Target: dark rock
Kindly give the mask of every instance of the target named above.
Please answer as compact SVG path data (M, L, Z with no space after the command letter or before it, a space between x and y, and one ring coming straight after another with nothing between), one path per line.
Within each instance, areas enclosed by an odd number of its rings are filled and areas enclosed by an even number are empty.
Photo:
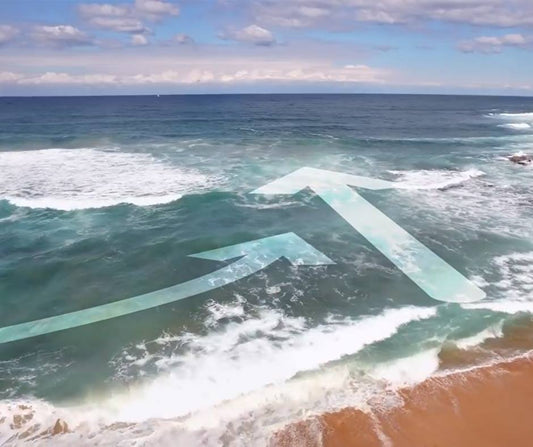
M524 152L520 152L515 154L514 154L507 158L511 161L511 162L522 165L528 165L532 163L533 161L533 157L530 155L523 153Z
M63 434L68 432L69 430L68 426L66 422L58 418L51 432L52 436L53 435Z

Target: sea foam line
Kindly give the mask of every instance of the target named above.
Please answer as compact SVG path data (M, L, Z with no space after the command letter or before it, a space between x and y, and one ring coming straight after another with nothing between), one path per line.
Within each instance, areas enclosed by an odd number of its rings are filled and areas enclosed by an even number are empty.
M150 154L142 153L130 153L89 148L79 149L54 149L6 152L0 152L0 164L2 171L0 178L0 199L5 199L17 206L36 208L50 208L64 210L105 207L123 203L145 206L169 202L179 199L183 194L206 189L213 185L215 180L192 169L186 170L161 161Z
M202 356L226 357L218 370L212 371L212 379L217 380L216 373L223 375L233 354L239 361L231 368L238 376L226 376L216 383L217 388L232 386L250 378L251 369L246 366L261 354L254 348L260 348L267 357L259 366L276 375L276 368L284 368L284 363L274 363L282 358L270 354L287 348L290 356L295 354L294 347L300 347L312 357L316 355L319 359L311 359L312 365L356 351L376 339L382 340L395 333L405 323L434 317L437 309L409 307L386 310L380 314L352 321L332 318L330 322L312 329L306 328L305 320L287 316L278 311L263 310L258 317L249 319L247 324L230 324L220 331L201 336L189 334L185 337L166 335L147 343L155 343L159 346L174 343L189 343L192 356L176 355L160 363L161 373L179 369L189 372L158 378L148 386L148 394L139 388L132 388L130 396L116 395L106 399L72 408L55 407L43 401L11 401L0 405L1 411L10 415L35 413L24 421L24 431L36 420L41 428L53 426L58 418L66 420L72 433L51 437L46 433L40 441L41 445L89 445L116 445L121 442L140 442L144 445L159 445L172 442L182 445L225 445L231 439L231 446L266 447L270 435L286 424L326 412L351 407L368 410L370 403L386 407L401 404L401 399L395 392L406 386L411 386L433 376L438 377L472 367L439 372L438 347L389 362L379 363L354 374L343 364L331 364L326 368L267 384L178 417L162 420L157 404L188 398L180 392L180 380L186 380L189 387L199 370L186 363L200 357L199 365L206 366ZM134 406L137 420L131 421L111 409L109 400L119 407L138 401ZM235 308L215 309L214 320L232 316L242 317L240 300ZM470 347L475 337L479 343L487 338L500 335L496 327L494 332L486 330L463 341ZM206 377L205 371L189 395L201 400ZM333 344L338 344L338 336L343 338L341 344L346 347L327 353ZM264 344L249 345L259 333ZM127 362L143 360L129 352ZM8 432L0 423L0 440ZM234 366L245 367L242 376ZM10 430L12 437L18 430Z
M286 316L278 310L264 310L259 317L228 324L222 331L214 331L200 337L189 334L179 340L171 339L172 343L187 343L187 350L181 354L151 359L162 373L155 382L145 385L120 399L109 403L124 420L140 420L150 417L174 417L210 407L224 401L274 383L281 383L301 372L317 369L324 364L358 352L366 346L394 335L400 326L413 321L430 318L436 315L436 308L423 308L410 306L397 309L387 309L381 314L354 320L342 319L308 329L305 319ZM130 363L141 361L143 368L146 363L143 351L126 352L124 357ZM169 398L169 392L176 398ZM157 344L165 340L155 340Z
M393 170L389 171L393 175L397 176L396 181L398 187L402 189L421 190L446 189L463 184L468 181L485 175L485 173L478 169L473 168L462 171L442 170L425 170L397 171Z
M126 349L114 363L119 373L155 367L159 375L143 384L130 385L128 391L117 391L113 394L87 400L83 404L70 407L56 407L46 402L37 400L0 402L0 413L11 414L28 412L24 408L29 407L37 414L31 417L41 428L53 425L57 418L63 418L77 434L103 430L108 426L119 422L145 424L151 419L187 417L189 428L215 426L223 419L239 418L245 413L262 412L265 408L285 404L282 395L293 401L292 412L312 395L319 400L327 387L345 379L345 372L330 372L326 382L320 378L322 365L359 351L366 346L394 335L400 327L411 322L436 316L436 308L406 307L386 310L379 314L355 319L333 318L316 327L309 327L305 318L288 316L279 310L263 309L258 315L239 322L234 321L217 329L216 321L227 316L242 317L242 303L238 302L235 307L215 308L209 332L204 335L191 334L167 335ZM19 430L0 423L0 439L6 440L27 430L34 423L29 420ZM169 348L170 355L154 355L147 347L151 344ZM298 373L314 370L315 374L299 379Z

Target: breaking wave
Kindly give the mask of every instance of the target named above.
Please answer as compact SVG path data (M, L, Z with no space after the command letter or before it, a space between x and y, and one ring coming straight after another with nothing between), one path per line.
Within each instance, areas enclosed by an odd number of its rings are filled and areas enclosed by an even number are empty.
M412 322L431 319L437 316L437 308L407 306L356 319L331 317L321 325L309 328L306 319L287 315L280 310L262 309L255 317L247 316L241 299L228 304L209 303L208 333L202 335L189 333L177 335L164 334L153 340L127 347L112 362L117 379L130 379L143 376L153 369L157 371L156 377L144 383L127 385L129 389L89 399L81 405L59 406L38 399L17 399L0 403L0 413L6 417L0 424L0 444L15 445L31 439L42 445L92 445L109 446L121 444L158 445L267 446L271 435L283 426L310 416L349 407L366 409L370 402L384 406L397 405L400 399L395 391L439 374L439 345L388 361L383 361L352 370L338 360L361 351L367 346L393 337L402 327ZM473 335L455 342L462 350L502 336L501 323L497 323Z
M533 123L533 112L526 112L522 113L500 113L492 116L496 116L505 119L519 120L532 121Z
M425 170L403 171L388 171L396 176L397 186L402 189L421 189L425 190L440 189L448 189L462 184L472 179L486 175L482 171L474 168L462 171L442 170Z
M498 269L498 280L493 282L492 285L498 292L500 298L493 300L486 300L475 303L463 304L460 306L466 309L484 309L507 314L526 313L533 313L533 252L526 252L522 253L513 253L506 255L496 257L492 263Z
M500 121L504 123L497 126L504 128L520 131L526 131L531 129L533 124L533 113L528 112L524 113L497 113L489 114L489 117L494 118Z
M509 128L509 129L518 130L526 130L531 129L531 125L527 123L519 122L521 123L513 123L501 124L500 127Z
M0 179L0 199L5 199L17 206L35 208L49 208L63 210L69 210L105 207L123 203L145 206L166 203L179 199L183 194L204 189L213 184L212 179L194 170L186 170L163 162L149 154L116 152L88 148L84 149L53 149L12 152L0 152L0 164L2 168Z
M5 442L9 445L37 436L42 445L73 445L87 445L98 441L98 445L114 445L119 440L130 442L139 438L148 445L159 445L163 436L171 436L180 445L227 445L220 441L221 436L236 436L231 445L266 445L267 433L295 418L300 417L303 408L322 410L349 404L341 400L348 394L352 405L358 393L367 393L372 387L344 390L350 375L346 368L331 366L323 370L324 365L360 351L366 346L391 337L405 324L435 317L438 309L411 306L384 310L381 314L354 319L332 317L319 326L309 327L305 318L288 316L279 310L263 309L256 316L226 323L228 319L242 319L244 314L241 301L228 305L211 305L210 331L203 335L188 333L177 335L165 334L154 340L128 347L112 361L117 380L143 377L147 371L157 370L156 378L134 385L129 381L128 389L87 400L81 405L57 407L45 401L33 399L6 400L0 404L0 413L7 416L0 424L0 443ZM55 428L61 436L52 436ZM66 422L68 433L63 429Z

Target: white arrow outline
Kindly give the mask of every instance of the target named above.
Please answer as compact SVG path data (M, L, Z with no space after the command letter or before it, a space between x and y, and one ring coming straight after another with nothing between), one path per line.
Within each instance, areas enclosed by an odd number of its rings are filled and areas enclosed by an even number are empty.
M478 287L409 233L362 197L347 185L374 190L401 188L403 187L393 182L307 167L303 167L287 175L253 191L254 194L294 194L308 186L364 237L433 299L446 302L462 303L478 301L486 297L485 292Z
M191 255L193 257L219 261L240 258L234 262L212 273L163 289L137 296L73 312L0 328L0 343L9 342L98 322L145 310L180 300L203 293L239 280L265 268L283 256L294 265L327 265L335 263L294 233L290 232Z

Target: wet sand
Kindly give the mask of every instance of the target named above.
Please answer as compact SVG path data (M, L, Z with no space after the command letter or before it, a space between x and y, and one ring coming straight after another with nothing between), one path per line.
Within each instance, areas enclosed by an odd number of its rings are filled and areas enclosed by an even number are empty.
M533 356L529 355L515 360L503 360L491 366L477 367L468 371L451 373L445 376L431 378L411 388L406 388L399 391L403 404L386 410L375 408L368 413L353 409L346 409L294 424L277 433L272 443L276 447L302 446L309 447L381 447L531 447L533 443ZM484 357L482 351L474 352L449 349L441 358L442 370L451 366L449 362L463 363Z

